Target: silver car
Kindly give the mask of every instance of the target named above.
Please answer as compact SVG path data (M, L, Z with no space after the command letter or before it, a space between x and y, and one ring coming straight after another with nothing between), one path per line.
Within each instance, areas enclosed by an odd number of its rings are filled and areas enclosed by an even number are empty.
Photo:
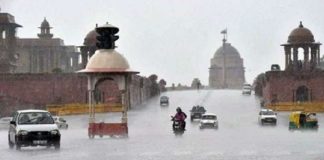
M66 120L61 117L57 116L53 116L53 118L59 129L68 129L68 125L66 121Z
M12 117L3 117L1 118L0 119L0 129L4 129L8 130L10 125L10 121L12 120Z

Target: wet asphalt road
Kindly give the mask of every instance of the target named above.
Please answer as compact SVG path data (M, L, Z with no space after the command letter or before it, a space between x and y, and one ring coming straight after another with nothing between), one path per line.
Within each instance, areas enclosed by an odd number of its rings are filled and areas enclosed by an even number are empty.
M278 113L278 122L277 126L260 126L257 119L260 108L258 100L253 96L245 96L241 95L241 91L229 90L206 90L202 91L179 91L169 92L162 94L170 97L170 106L166 107L160 107L158 96L145 104L132 109L129 113L129 138L113 138L107 137L101 138L97 137L91 141L87 136L87 125L88 115L68 116L63 117L69 122L69 129L61 131L62 137L60 150L56 152L53 148L39 147L26 147L19 151L9 149L7 139L7 130L0 130L0 160L14 160L18 159L29 160L90 160L94 159L99 160L174 160L178 159L185 160L216 160L220 159L231 160L253 160L257 159L264 160L287 160L324 159L324 118L324 114L318 114L320 128L317 132L307 131L288 131L288 113ZM197 104L205 106L208 112L217 113L219 121L219 129L208 129L200 130L198 126L198 121L194 122L187 121L187 131L182 135L176 135L172 133L171 126L170 115L174 115L176 106L181 106L188 115L192 106ZM97 121L119 121L118 115L114 114L97 114Z

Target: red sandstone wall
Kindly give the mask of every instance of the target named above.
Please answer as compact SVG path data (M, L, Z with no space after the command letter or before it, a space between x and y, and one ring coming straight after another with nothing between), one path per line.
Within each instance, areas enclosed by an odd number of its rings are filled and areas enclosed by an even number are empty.
M59 74L0 74L0 116L9 115L14 111L20 109L34 108L45 109L46 104L57 104L80 103L87 103L88 98L87 87L87 77L84 75L73 73L61 73ZM131 105L134 106L140 104L153 96L151 93L152 82L147 78L141 77L137 75L133 75L131 85L130 83L131 101ZM108 80L102 82L98 87L103 100L100 102L107 103L111 102L116 103L121 102L121 96L116 82ZM141 86L141 79L142 79L143 83Z
M82 102L86 102L87 80L85 76L74 74L0 74L0 95L3 97L7 97L16 99L23 103L29 103L37 105L68 103Z
M276 94L277 96L278 102L292 102L294 98L294 93L298 87L303 85L307 87L311 92L311 97L313 102L324 102L324 72L305 73L294 74L287 72L267 72L266 75L266 85L263 90L263 97L266 101L266 103L270 103L273 98L274 98L273 95Z

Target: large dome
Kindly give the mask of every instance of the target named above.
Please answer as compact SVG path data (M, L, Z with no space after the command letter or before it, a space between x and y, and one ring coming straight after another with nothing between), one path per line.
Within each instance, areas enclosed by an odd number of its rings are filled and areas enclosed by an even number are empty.
M96 36L97 38L98 34L95 30L91 30L86 36L84 39L83 45L84 44L86 46L96 46L97 41Z
M220 57L224 55L224 54L233 56L237 56L240 57L239 53L236 48L235 48L229 43L224 43L223 46L222 46L218 49L217 50L214 55L214 57Z
M311 43L315 41L312 32L308 29L304 27L303 26L301 21L299 27L293 30L290 34L288 38L288 43Z

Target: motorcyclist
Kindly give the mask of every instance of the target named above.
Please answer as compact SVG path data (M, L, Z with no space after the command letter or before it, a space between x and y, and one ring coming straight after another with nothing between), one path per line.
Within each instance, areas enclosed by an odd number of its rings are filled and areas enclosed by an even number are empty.
M177 112L174 117L174 120L178 121L183 125L183 129L185 129L186 124L185 120L187 117L187 115L182 111L180 107L177 107L176 112Z

